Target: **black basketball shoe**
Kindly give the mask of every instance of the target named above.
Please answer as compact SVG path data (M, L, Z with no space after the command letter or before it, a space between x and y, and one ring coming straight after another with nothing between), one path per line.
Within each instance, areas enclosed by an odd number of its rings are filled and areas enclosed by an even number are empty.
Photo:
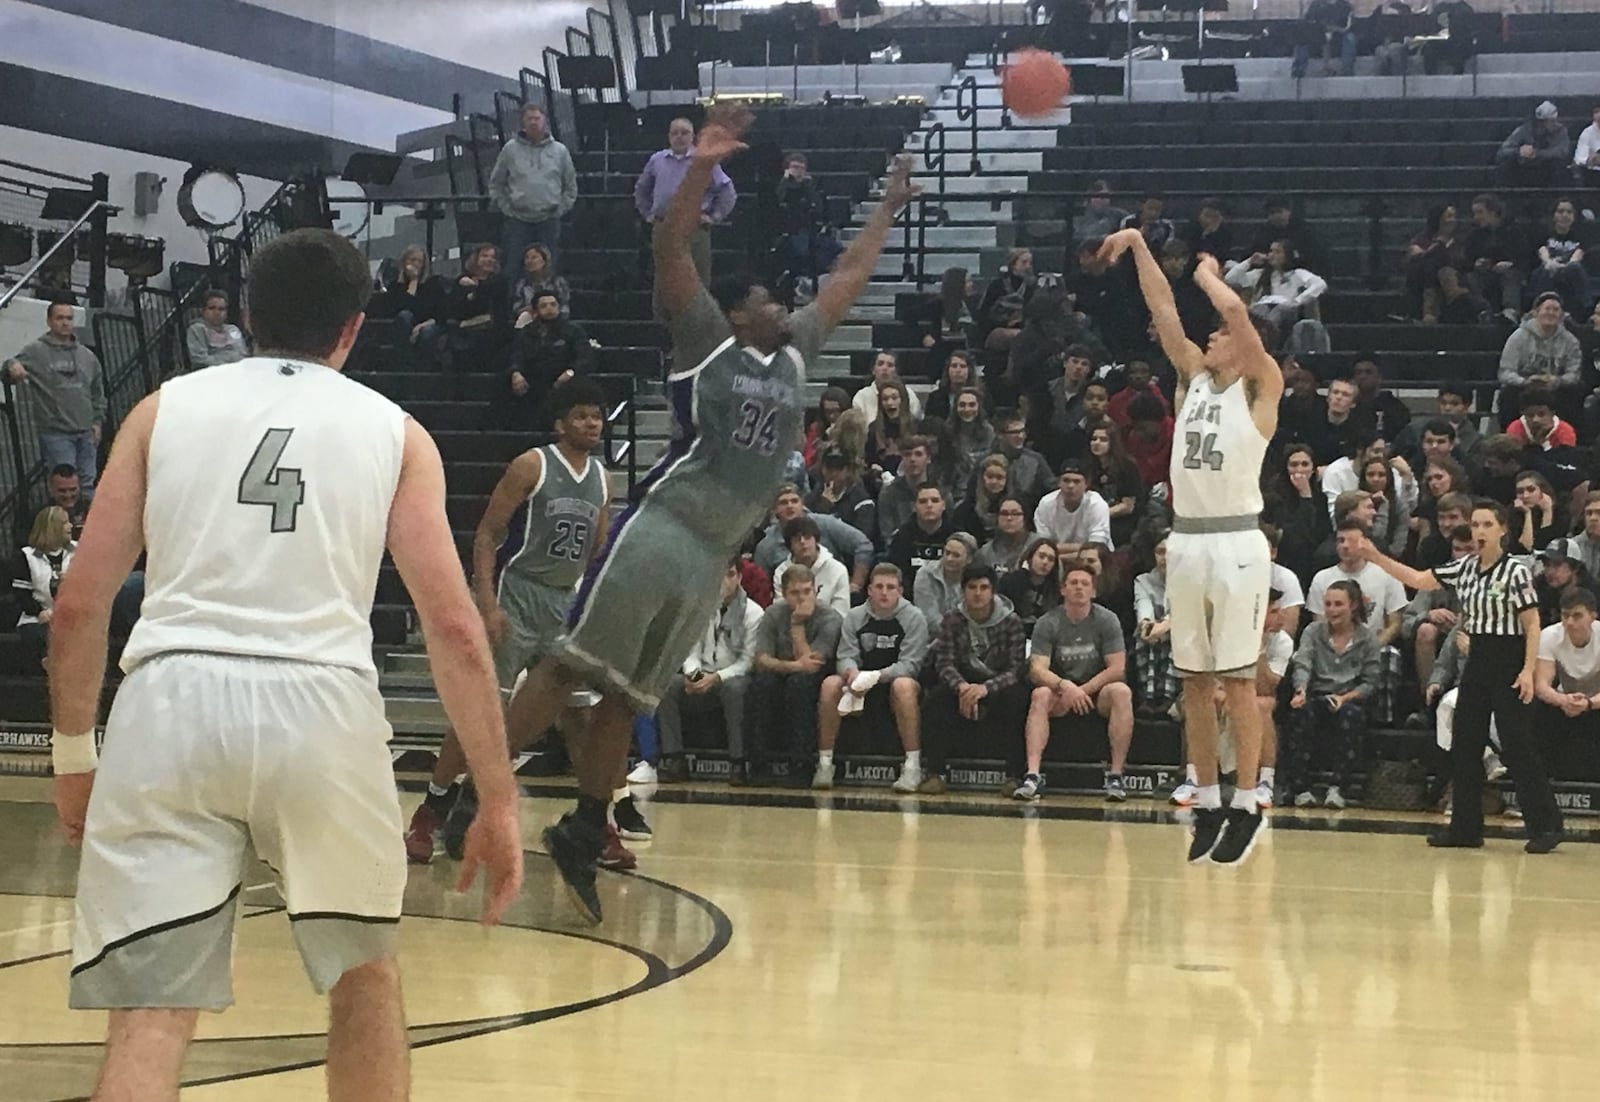
M1187 860L1192 863L1200 861L1208 857L1222 830L1225 819L1225 813L1223 809L1198 808L1193 811L1194 819L1192 838Z
M1210 860L1216 864L1232 865L1242 863L1248 856L1254 845L1264 821L1263 815L1258 811L1252 812L1239 808L1231 808L1226 812L1224 827L1220 837L1210 852Z
M441 834L443 845L447 856L452 860L459 861L463 859L466 834L477 814L479 803L475 787L470 779L462 784L460 792L445 821Z
M602 920L602 909L596 886L596 863L604 847L604 835L590 830L574 814L568 813L556 824L545 829L542 836L544 844L567 888L574 905L584 920L591 925L599 925Z

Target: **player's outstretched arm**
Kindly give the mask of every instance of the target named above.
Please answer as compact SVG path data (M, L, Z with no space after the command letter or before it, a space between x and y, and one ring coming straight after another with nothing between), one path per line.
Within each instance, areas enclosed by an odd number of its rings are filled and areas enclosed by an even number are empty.
M743 107L721 107L713 110L698 137L688 172L674 196L665 219L653 229L653 245L656 269L655 278L661 303L669 317L676 317L686 310L703 288L692 261L691 239L701 225L702 207L716 167L725 160L747 149L741 137L753 121L753 114Z
M1202 255L1197 264L1194 277L1196 283L1206 294L1227 326L1241 377L1254 381L1258 399L1271 403L1274 409L1283 392L1283 373L1262 342L1248 309L1238 294L1222 277L1217 259L1210 255Z
M93 779L92 740L105 673L111 605L144 546L143 522L147 481L146 462L159 396L153 394L139 403L120 427L81 540L55 600L50 623L50 697L58 766L54 786L55 803L70 839L80 841ZM63 751L74 745L87 755L74 764ZM88 734L88 743L72 742Z
M1432 570L1418 570L1384 555L1369 539L1363 538L1362 544L1359 550L1363 559L1376 565L1386 573L1409 588L1420 591L1428 591L1440 589L1442 585Z
M441 460L433 440L417 423L407 420L400 481L390 511L387 545L415 606L420 621L438 694L465 751L479 796L480 811L469 840L469 860L463 867L463 889L470 884L480 861L487 866L489 883L482 919L493 925L519 892L522 878L522 852L516 785L510 766L500 698L484 627L469 593L445 511L446 486Z
M539 483L543 472L543 457L539 449L531 449L513 460L496 486L474 534L471 587L478 609L490 631L491 642L497 642L494 624L498 619L498 605L494 579L497 555L507 536L511 519L519 506L527 500Z
M860 234L838 260L831 276L819 292L815 301L819 316L828 330L835 328L846 318L873 275L893 224L901 211L921 192L921 187L910 182L912 159L908 156L899 156L891 167L886 181L883 199Z
M1185 383L1204 369L1203 353L1185 334L1168 279L1151 253L1142 233L1135 229L1120 230L1106 239L1099 256L1113 264L1126 252L1131 251L1134 257L1141 292L1154 321L1160 345Z

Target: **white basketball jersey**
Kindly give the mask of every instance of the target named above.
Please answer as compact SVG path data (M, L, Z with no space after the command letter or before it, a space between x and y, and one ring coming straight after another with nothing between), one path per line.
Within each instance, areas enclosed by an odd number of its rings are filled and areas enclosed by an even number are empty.
M149 449L144 528L147 556L144 608L121 661L126 672L157 653L192 651L292 659L375 672L369 618L401 466L406 416L394 403L326 366L304 361L257 357L183 376L162 386Z
M1211 518L1259 515L1263 506L1259 482L1268 441L1259 430L1251 414L1243 378L1224 389L1218 390L1209 371L1197 375L1190 382L1175 431L1169 474L1175 515L1187 518Z

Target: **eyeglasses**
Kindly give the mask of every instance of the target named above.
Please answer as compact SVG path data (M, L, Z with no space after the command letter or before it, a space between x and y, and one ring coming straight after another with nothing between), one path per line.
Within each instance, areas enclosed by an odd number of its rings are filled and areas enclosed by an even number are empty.
M1020 510L1000 510L997 516L1006 517L1021 517L1025 514Z

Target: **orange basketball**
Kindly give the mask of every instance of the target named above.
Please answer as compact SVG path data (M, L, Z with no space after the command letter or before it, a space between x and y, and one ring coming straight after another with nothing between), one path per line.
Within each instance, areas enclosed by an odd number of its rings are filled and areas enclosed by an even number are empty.
M1071 90L1070 70L1053 54L1029 47L1013 54L1002 75L1002 92L1005 105L1017 115L1023 117L1041 116L1058 108Z

